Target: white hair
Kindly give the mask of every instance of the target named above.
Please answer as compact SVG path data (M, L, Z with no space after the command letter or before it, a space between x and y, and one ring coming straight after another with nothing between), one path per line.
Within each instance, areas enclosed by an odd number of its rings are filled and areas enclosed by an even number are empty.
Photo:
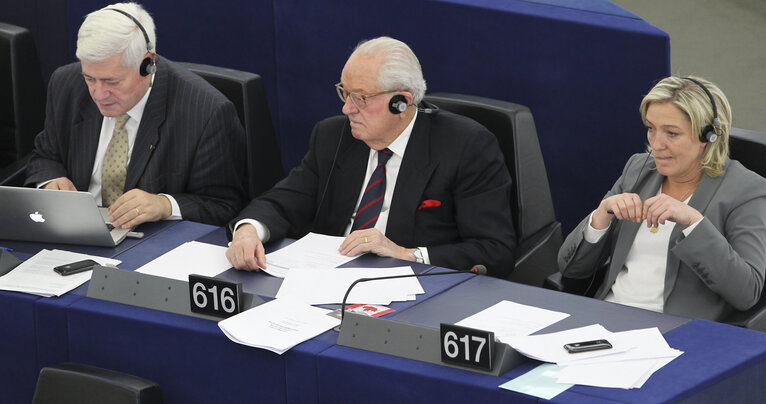
M412 92L413 102L416 106L422 100L426 91L426 83L424 79L419 61L408 45L403 42L389 37L385 36L360 42L357 46L352 55L357 53L381 57L383 61L378 74L377 85L381 91L390 91L399 90Z
M148 50L154 50L156 46L155 26L152 18L138 3L117 3L105 7L87 15L78 32L76 56L79 60L94 63L101 62L115 54L122 54L121 62L123 67L133 67L138 68ZM107 9L119 9L134 17L144 28L149 39L149 47L141 30L131 18L119 12Z

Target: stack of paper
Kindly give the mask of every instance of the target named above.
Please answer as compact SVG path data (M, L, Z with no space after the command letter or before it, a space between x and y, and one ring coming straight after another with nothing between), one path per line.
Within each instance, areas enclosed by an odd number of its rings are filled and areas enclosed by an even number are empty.
M59 296L73 289L90 280L92 272L91 270L66 276L54 272L54 267L87 259L91 259L103 266L114 266L122 262L118 260L60 250L42 250L19 265L13 270L0 278L0 290L7 290L28 293L46 297Z
M289 299L275 299L219 322L219 327L228 338L235 342L246 345L269 350L280 355L294 346L302 342L312 338L340 324L340 320L326 314L331 311L314 307Z
M333 268L343 264L357 257L355 256L350 257L339 254L339 248L345 237L335 236L331 236L313 233L310 233L289 245L276 251L266 255L267 268L263 270L274 277L284 278L291 269L296 268Z
M455 325L495 332L495 340L502 341L513 336L525 336L549 326L569 316L569 313L558 312L508 301L502 301L490 307L460 321Z
M301 301L307 304L333 304L342 303L343 298L349 287L355 281L362 278L403 275L414 275L411 267L407 267L378 268L292 268L286 275L276 296L278 298L289 298ZM355 303L388 305L393 301L415 300L415 295L425 293L416 277L394 279L378 280L357 283L351 291L347 299L348 304Z
M657 328L635 330L613 333L598 324L549 334L508 338L503 340L521 353L531 358L554 363L563 367L558 375L558 383L565 383L617 388L640 388L653 373L683 353L669 346ZM607 339L614 348L602 350L570 354L562 347L568 343L587 341L597 339Z
M174 279L188 281L189 274L195 274L213 277L228 269L231 265L225 255L226 247L193 241L182 244L134 271L142 273Z

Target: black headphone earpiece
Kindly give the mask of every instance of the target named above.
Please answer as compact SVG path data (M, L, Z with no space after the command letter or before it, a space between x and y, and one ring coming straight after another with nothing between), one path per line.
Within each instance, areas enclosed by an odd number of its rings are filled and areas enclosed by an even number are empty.
M405 96L401 94L397 94L392 97L389 103L389 109L391 113L396 114L400 114L406 110L408 106Z
M139 72L141 76L147 76L156 72L156 66L154 62L151 57L146 57L142 62L139 69Z
M144 28L137 19L128 13L122 10L113 8L107 8L104 10L109 10L117 12L124 15L133 21L143 34L146 44L147 52L151 52L153 48L148 35ZM139 68L139 72L141 76L147 76L156 72L156 65L154 61L151 57L147 57L143 59Z
M698 80L687 77L682 78L691 81L704 90L710 101L713 112L713 121L711 125L707 125L700 131L699 138L700 142L707 143L711 143L716 141L719 135L720 129L720 121L717 112L717 108L713 97L709 90Z

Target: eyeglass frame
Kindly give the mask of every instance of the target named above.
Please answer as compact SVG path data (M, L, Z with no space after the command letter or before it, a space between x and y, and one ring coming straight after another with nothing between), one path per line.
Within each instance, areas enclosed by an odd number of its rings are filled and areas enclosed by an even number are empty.
M334 85L337 93L342 102L345 103L347 98L351 98L352 102L359 110L363 110L368 106L367 99L380 95L384 94L397 92L403 90L393 90L383 91L376 93L368 95L363 95L356 92L346 90L343 86L341 81ZM361 99L362 106L359 105L355 99L355 96ZM344 97L343 93L347 93L348 95Z

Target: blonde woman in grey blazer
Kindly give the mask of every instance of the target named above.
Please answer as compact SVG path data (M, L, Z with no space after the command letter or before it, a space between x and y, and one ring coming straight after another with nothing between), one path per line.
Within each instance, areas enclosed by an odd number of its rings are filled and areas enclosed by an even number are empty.
M687 317L719 320L733 310L746 310L757 302L762 292L766 270L766 180L728 157L728 136L731 125L731 110L725 95L714 84L697 77L668 77L659 82L643 100L640 109L647 131L650 154L636 154L630 158L620 177L595 210L570 233L559 251L559 266L563 276L570 278L588 278L606 265L603 281L593 297L614 302Z

